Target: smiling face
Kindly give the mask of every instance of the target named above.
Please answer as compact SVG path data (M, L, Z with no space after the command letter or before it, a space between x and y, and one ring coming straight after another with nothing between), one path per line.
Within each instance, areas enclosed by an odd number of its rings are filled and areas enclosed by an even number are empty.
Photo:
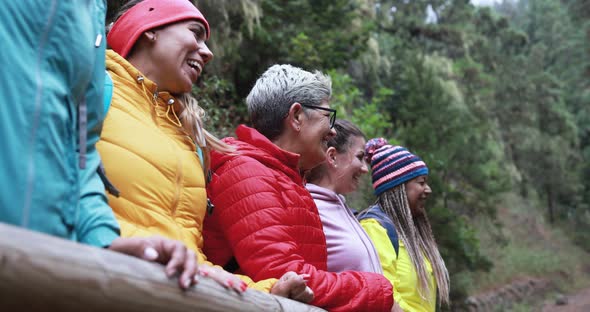
M332 174L335 178L335 182L334 191L339 194L347 194L356 191L359 185L360 177L368 172L368 168L364 158L365 154L364 148L365 144L365 139L360 136L350 137L350 146L346 152L342 153L336 153L334 157L334 165Z
M308 170L322 163L326 158L326 153L328 146L328 140L336 134L335 130L330 127L330 113L321 110L311 109L307 109L304 114L305 121L302 126L300 135L301 143L303 147L300 151L301 160L300 161L300 166L302 170ZM319 105L321 107L329 108L328 100Z
M171 24L146 33L153 36L151 43L150 60L158 68L152 72L149 78L157 84L160 91L167 91L173 94L177 94L190 92L193 85L201 74L204 66L207 63L214 57L205 42L206 32L204 25L200 22L191 20Z
M405 184L407 197L411 212L414 217L425 214L425 203L432 191L427 182L428 178L426 175L422 175L410 180Z

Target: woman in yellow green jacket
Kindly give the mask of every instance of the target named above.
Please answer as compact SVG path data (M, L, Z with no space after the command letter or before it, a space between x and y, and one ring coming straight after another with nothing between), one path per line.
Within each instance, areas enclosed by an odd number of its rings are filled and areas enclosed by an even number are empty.
M369 140L365 147L366 155L371 164L373 188L378 199L376 204L359 215L361 225L368 234L377 249L384 273L394 286L394 299L405 312L432 312L436 311L437 293L439 302L449 304L449 278L447 269L433 237L425 209L425 201L432 192L427 183L428 169L425 163L417 156L400 146L389 145L386 140L379 138Z
M101 155L108 178L121 194L109 194L109 202L121 227L121 235L125 237L142 237L157 234L180 241L197 254L201 270L225 286L241 291L249 287L306 301L313 298L305 283L305 277L289 272L282 280L272 279L255 282L245 276L239 276L243 281L217 267L212 267L203 253L202 227L208 204L205 186L209 151L213 149L223 152L233 152L231 148L207 132L202 125L203 110L190 93L193 85L201 74L204 66L214 57L206 44L210 31L207 20L191 2L186 0L133 0L124 5L107 33L107 41L111 49L107 51L106 60L107 71L113 81L113 95L97 148Z

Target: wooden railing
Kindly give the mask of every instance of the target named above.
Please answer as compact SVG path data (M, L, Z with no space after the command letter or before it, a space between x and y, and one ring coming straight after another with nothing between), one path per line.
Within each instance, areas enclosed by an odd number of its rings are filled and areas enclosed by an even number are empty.
M174 280L167 278L164 273L163 266L114 252L84 245L0 223L0 311L136 311L140 312L189 311L324 311L318 308L287 299L250 289L241 294L226 289L210 279L202 277L197 285L186 291L181 291Z

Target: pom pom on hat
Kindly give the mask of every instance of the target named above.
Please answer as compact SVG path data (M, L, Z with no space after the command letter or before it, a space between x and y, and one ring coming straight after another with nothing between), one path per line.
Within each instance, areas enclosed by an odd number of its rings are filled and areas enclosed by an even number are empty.
M404 183L416 177L424 175L428 175L429 171L425 163L417 156L409 152L406 148L399 146L395 146L389 145L385 139L381 138L376 138L368 141L365 146L365 151L372 169L372 177L373 187L377 196L388 190Z
M373 138L368 141L365 145L365 156L368 162L371 162L373 156L376 150L388 144L387 140L383 138Z

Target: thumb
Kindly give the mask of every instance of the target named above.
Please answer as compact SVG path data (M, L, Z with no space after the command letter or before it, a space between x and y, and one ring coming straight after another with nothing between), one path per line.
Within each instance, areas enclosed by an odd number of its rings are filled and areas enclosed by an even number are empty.
M287 272L274 284L270 291L270 293L276 295L288 298L290 296L292 285L293 283L291 279L295 276L297 276L298 275L294 272Z
M312 289L310 287L306 286L304 290L297 294L293 296L292 295L292 299L300 302L306 303L310 303L314 298L314 293Z

